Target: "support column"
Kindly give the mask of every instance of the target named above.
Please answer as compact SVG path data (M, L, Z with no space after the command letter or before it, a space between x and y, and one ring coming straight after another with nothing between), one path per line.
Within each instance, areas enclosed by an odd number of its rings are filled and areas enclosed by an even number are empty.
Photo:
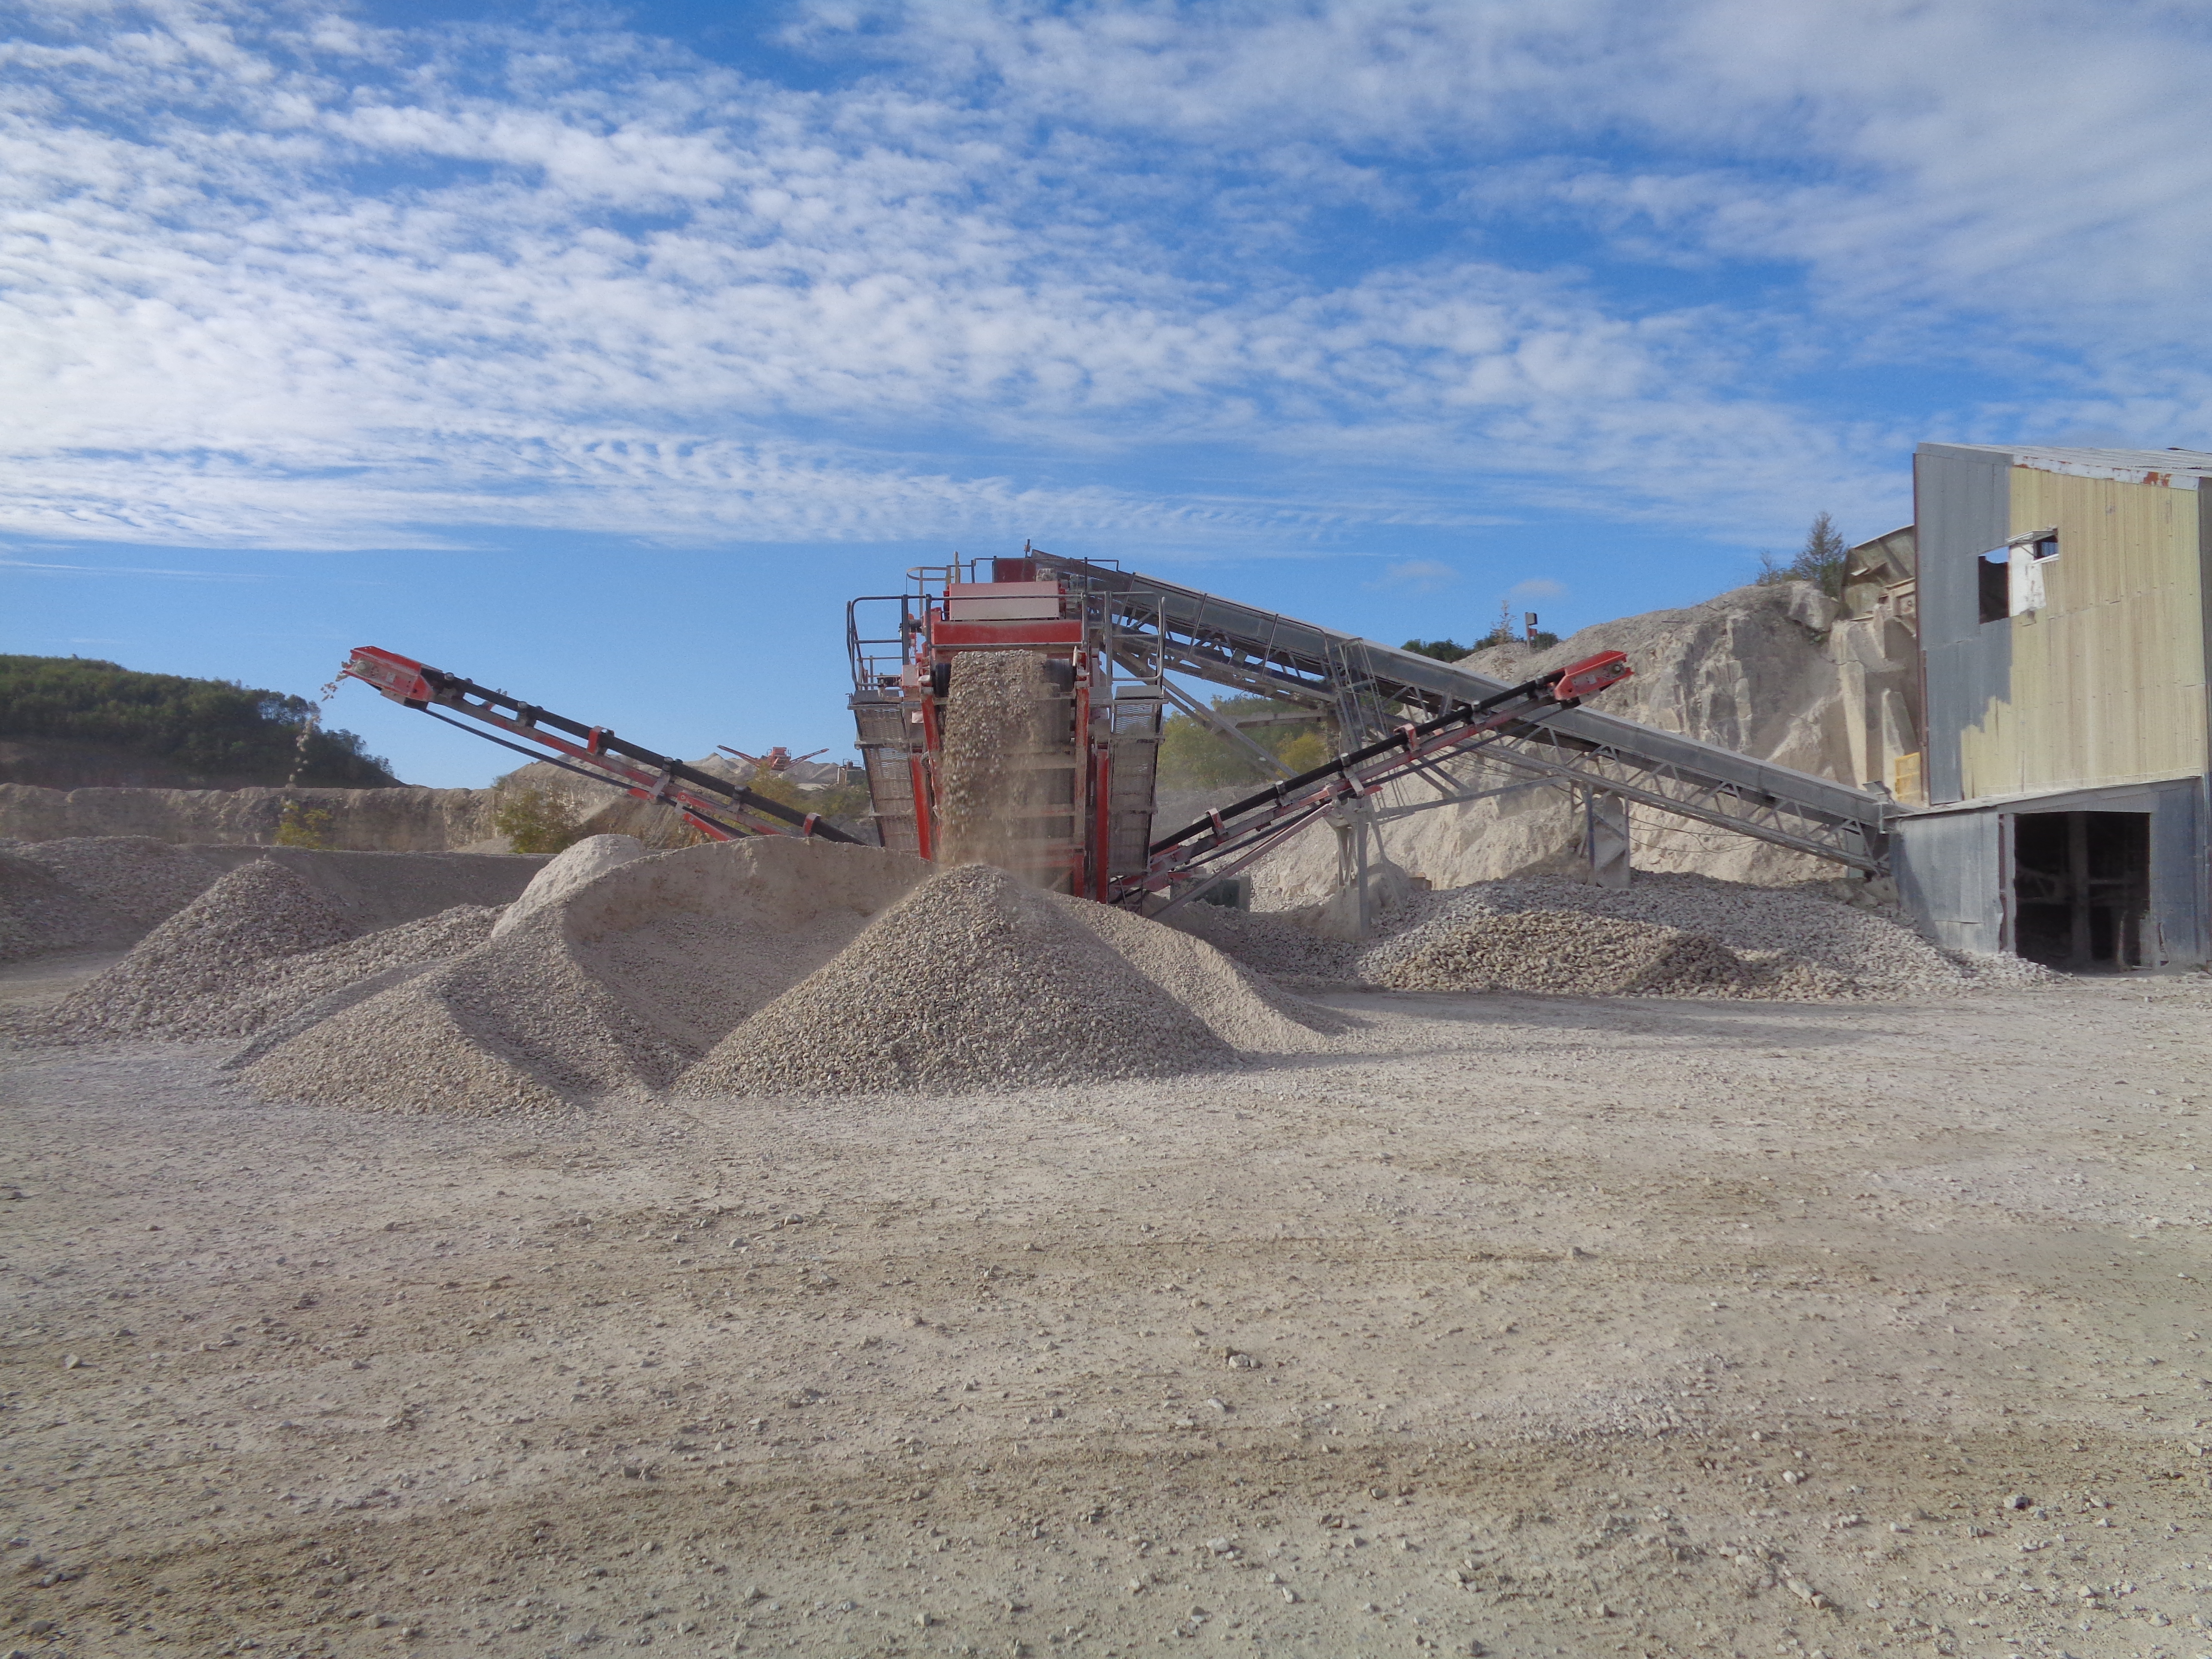
M2093 939L2087 814L2081 811L2067 813L2069 885L2070 933L2069 968L2077 972L2087 969L2092 963Z
M1584 789L1585 849L1590 881L1601 888L1617 890L1627 888L1631 877L1631 850L1629 835L1629 805L1626 799L1612 793Z

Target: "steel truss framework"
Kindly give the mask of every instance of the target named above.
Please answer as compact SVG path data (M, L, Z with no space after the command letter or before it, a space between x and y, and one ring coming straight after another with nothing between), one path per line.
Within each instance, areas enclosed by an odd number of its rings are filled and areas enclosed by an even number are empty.
M1116 628L1116 649L1157 661L1160 669L1322 712L1335 720L1346 750L1365 746L1403 723L1408 708L1430 717L1495 698L1509 687L1456 666L1135 573L1030 549L1025 555L1103 605ZM1618 796L1644 807L1747 836L1875 875L1887 871L1887 797L1584 708L1511 724L1480 745L1481 760L1510 769L1528 782L1552 782ZM1433 764L1410 769L1439 792L1419 809L1473 797L1459 781ZM1416 808L1412 805L1388 809L1393 817Z

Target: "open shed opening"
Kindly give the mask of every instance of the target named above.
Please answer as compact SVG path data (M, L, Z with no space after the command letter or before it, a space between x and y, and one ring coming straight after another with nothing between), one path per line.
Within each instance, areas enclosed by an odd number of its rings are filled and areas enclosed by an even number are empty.
M2149 814L2139 812L2070 811L2017 814L2014 823L2014 950L2023 957L2069 971L2138 968L2145 965L2149 897Z

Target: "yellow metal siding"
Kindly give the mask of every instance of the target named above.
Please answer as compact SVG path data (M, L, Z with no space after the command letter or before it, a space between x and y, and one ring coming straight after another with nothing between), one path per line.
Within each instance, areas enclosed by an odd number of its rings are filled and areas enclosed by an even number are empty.
M2061 556L2045 568L2045 606L2000 625L2011 629L2009 696L1986 703L1981 720L1961 733L1962 785L1966 799L2202 772L2207 768L2206 646L2196 491L2069 476L2015 466L2009 471L2011 533L2020 536L2057 526Z

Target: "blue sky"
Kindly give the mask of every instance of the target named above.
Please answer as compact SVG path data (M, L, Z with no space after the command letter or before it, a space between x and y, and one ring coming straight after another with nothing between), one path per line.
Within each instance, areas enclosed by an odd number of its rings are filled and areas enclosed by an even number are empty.
M2212 447L2204 270L2212 265L2212 14L2200 5L1494 0L1492 3L640 6L192 4L8 6L0 64L0 650L84 654L311 694L353 643L380 643L666 748L850 745L842 702L843 602L896 587L907 564L1041 546L1109 558L1385 639L1480 633L1505 599L1562 630L1733 586L1825 508L1856 538L1910 519L1910 447L1921 438ZM349 686L331 710L415 782L483 783L511 758Z

